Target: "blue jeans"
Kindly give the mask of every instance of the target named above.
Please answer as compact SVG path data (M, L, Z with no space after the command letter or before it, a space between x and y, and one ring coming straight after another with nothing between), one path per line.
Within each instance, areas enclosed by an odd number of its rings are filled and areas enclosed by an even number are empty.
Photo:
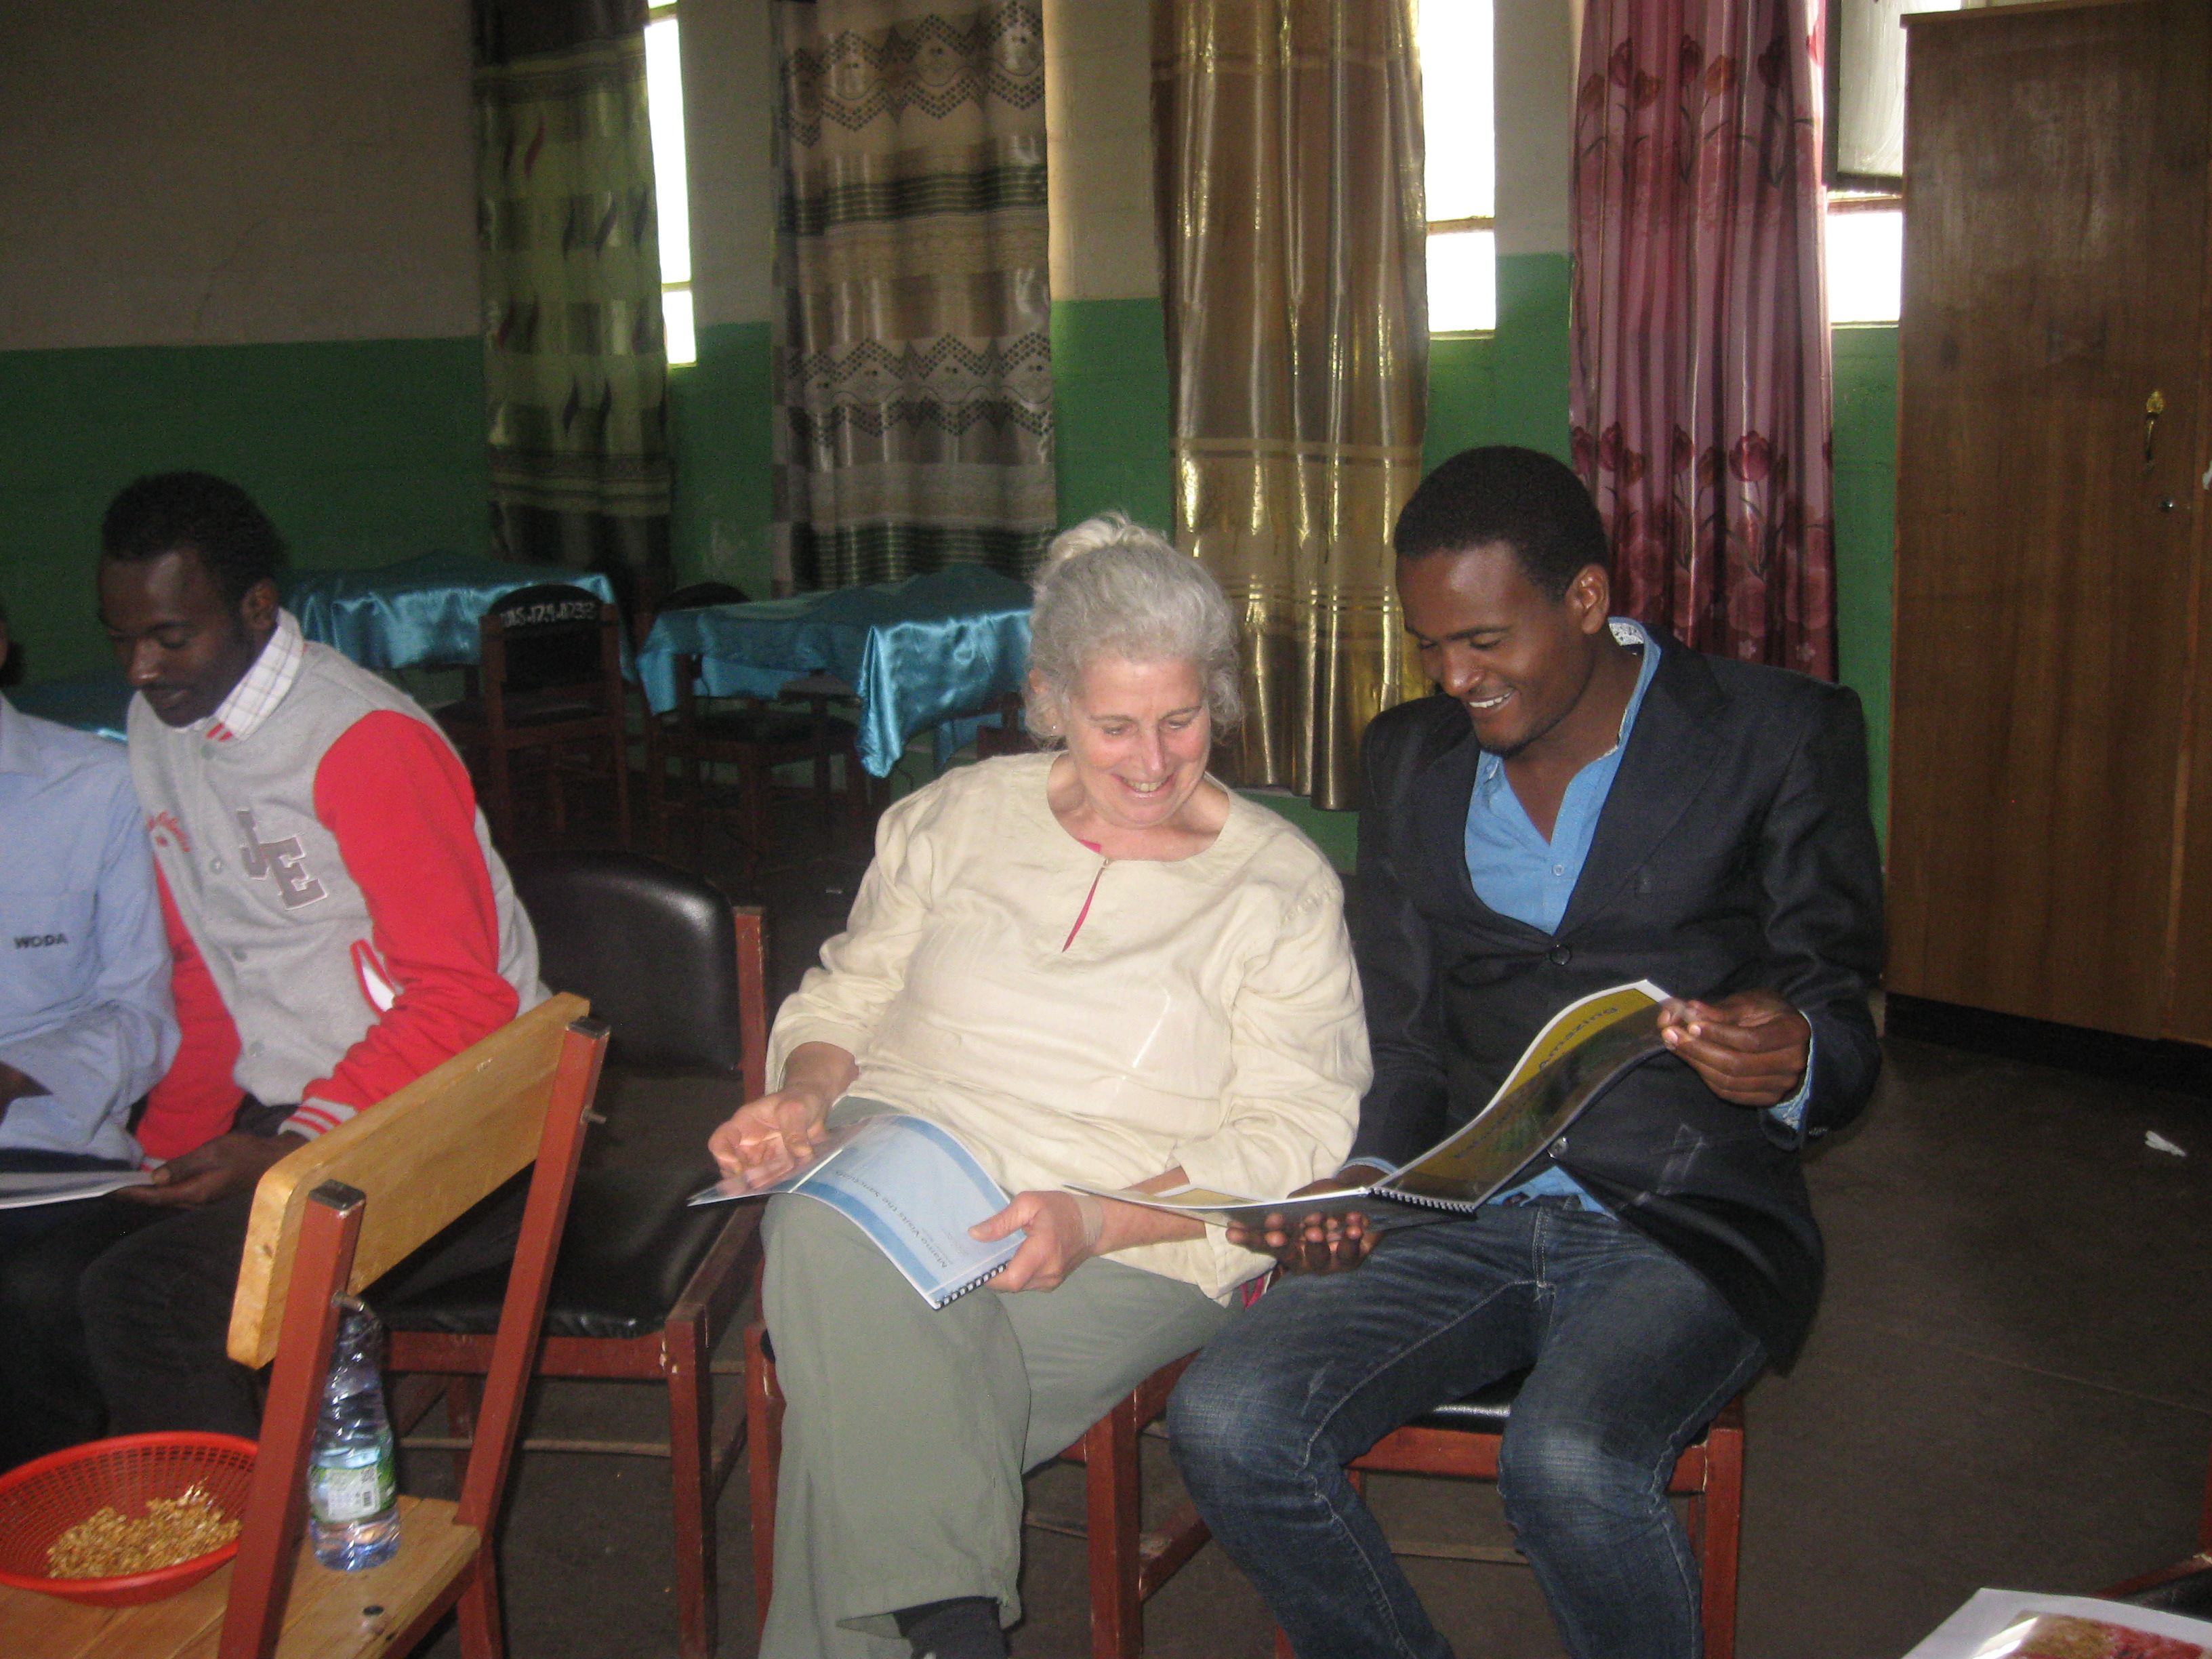
M1251 1577L1305 1659L1389 1655L1448 1659L1450 1649L1430 1622L1342 1467L1395 1427L1515 1370L1534 1367L1513 1407L1501 1457L1500 1488L1508 1519L1544 1590L1567 1650L1579 1659L1694 1659L1700 1649L1698 1567L1663 1490L1679 1452L1764 1365L1764 1351L1707 1280L1613 1216L1544 1201L1389 1233L1364 1267L1345 1276L1286 1279L1215 1338L1181 1381L1169 1415L1174 1453L1193 1498L1224 1547Z

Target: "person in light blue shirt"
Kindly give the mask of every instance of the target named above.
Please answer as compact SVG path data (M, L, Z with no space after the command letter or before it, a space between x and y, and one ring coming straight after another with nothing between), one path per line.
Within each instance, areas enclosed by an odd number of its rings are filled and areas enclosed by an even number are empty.
M148 836L121 745L22 714L0 696L0 1175L134 1168L143 1155L128 1127L131 1107L160 1078L177 1051L179 1035L170 997L170 959ZM97 1198L0 1211L0 1469L100 1433L103 1413L84 1351L72 1275L50 1271L31 1243L66 1229L92 1228L103 1239L130 1230L152 1213ZM5 613L0 611L0 664L9 653Z
M22 714L0 696L0 1171L131 1167L141 1156L126 1123L131 1108L161 1074L178 1047L169 990L169 958L149 844L121 746ZM7 655L6 617L0 613L0 660Z

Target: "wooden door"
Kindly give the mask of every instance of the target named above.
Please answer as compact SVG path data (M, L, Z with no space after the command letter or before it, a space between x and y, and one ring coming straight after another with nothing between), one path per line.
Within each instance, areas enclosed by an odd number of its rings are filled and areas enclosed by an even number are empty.
M2159 1036L2164 1027L2194 635L2197 433L2203 374L2209 0L2150 0L1916 16L1909 32L1905 305L1901 325L1889 986L1909 994L2136 1035ZM2145 402L2156 392L2165 404L2147 465Z

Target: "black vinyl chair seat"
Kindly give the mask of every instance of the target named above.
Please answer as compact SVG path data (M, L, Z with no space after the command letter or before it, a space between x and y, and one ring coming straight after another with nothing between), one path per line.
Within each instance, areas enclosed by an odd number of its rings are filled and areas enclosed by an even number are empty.
M684 1200L714 1178L711 1167L694 1169L620 1168L580 1172L558 1255L544 1324L548 1335L621 1340L656 1332L729 1218L723 1206L686 1207ZM427 1264L415 1273L404 1264L372 1293L378 1313L392 1329L481 1335L495 1331L507 1276L504 1263L496 1262L446 1277ZM498 1226L487 1217L477 1225Z
M685 1659L708 1659L718 1650L714 1503L743 1443L744 1420L725 1414L717 1428L712 1352L744 1301L748 1264L757 1258L757 1204L688 1206L687 1198L714 1178L702 1148L662 1165L609 1164L579 1176L556 1259L535 1373L541 1378L629 1379L659 1386L666 1401L679 1654ZM515 894L535 927L542 979L590 998L592 1016L612 1028L609 1064L722 1081L732 1103L765 1093L765 953L759 912L737 909L705 879L632 852L521 853L507 861ZM376 1283L368 1295L390 1328L389 1370L435 1380L414 1416L444 1399L449 1443L471 1437L494 1328L519 1231L520 1200L497 1193ZM636 1455L638 1442L562 1439L524 1442L526 1449ZM650 1111L670 1102L670 1091L645 1087L624 1095L622 1112Z
M1443 1404L1413 1419L1408 1426L1453 1430L1498 1435L1505 1431L1512 1405L1528 1373L1524 1370L1509 1375L1458 1400Z

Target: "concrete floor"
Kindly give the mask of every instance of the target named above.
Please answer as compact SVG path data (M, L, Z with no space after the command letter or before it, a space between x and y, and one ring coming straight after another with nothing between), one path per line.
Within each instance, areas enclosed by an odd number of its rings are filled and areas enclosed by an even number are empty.
M1868 1659L1901 1654L1980 1585L2082 1593L2193 1550L2211 1433L2212 1257L2204 1243L2212 1179L2212 1106L2202 1100L1896 1039L1879 1094L1861 1123L1821 1148L1807 1171L1831 1250L1829 1290L1808 1349L1791 1376L1765 1377L1750 1395L1739 1651L1748 1659ZM665 1467L645 1460L533 1454L520 1459L502 1551L511 1651L519 1659L651 1659L676 1652ZM1462 1656L1542 1659L1560 1650L1533 1580L1518 1569L1417 1560L1409 1569L1437 1622ZM1162 1659L1261 1659L1272 1647L1260 1601L1218 1549L1208 1548L1148 1607L1147 1652ZM711 1087L617 1078L602 1097L609 1118L593 1155L615 1159L689 1157L731 1103ZM1019 1659L1071 1659L1088 1652L1081 1543L1032 1530L1024 1585L1030 1616L1013 1640ZM1493 1492L1469 1484L1378 1475L1372 1492L1388 1525L1425 1536L1508 1542ZM851 871L774 875L757 895L771 907L778 990L791 984L848 902ZM634 1385L567 1383L540 1389L536 1432L580 1429L647 1439L660 1431L656 1393ZM756 1652L743 1471L720 1503L723 1655ZM1033 1478L1035 1507L1079 1516L1081 1472L1061 1465ZM1159 1492L1174 1491L1164 1445L1146 1449ZM2148 1150L2147 1130L2185 1148L2185 1158ZM450 1629L427 1651L443 1659L459 1652Z

